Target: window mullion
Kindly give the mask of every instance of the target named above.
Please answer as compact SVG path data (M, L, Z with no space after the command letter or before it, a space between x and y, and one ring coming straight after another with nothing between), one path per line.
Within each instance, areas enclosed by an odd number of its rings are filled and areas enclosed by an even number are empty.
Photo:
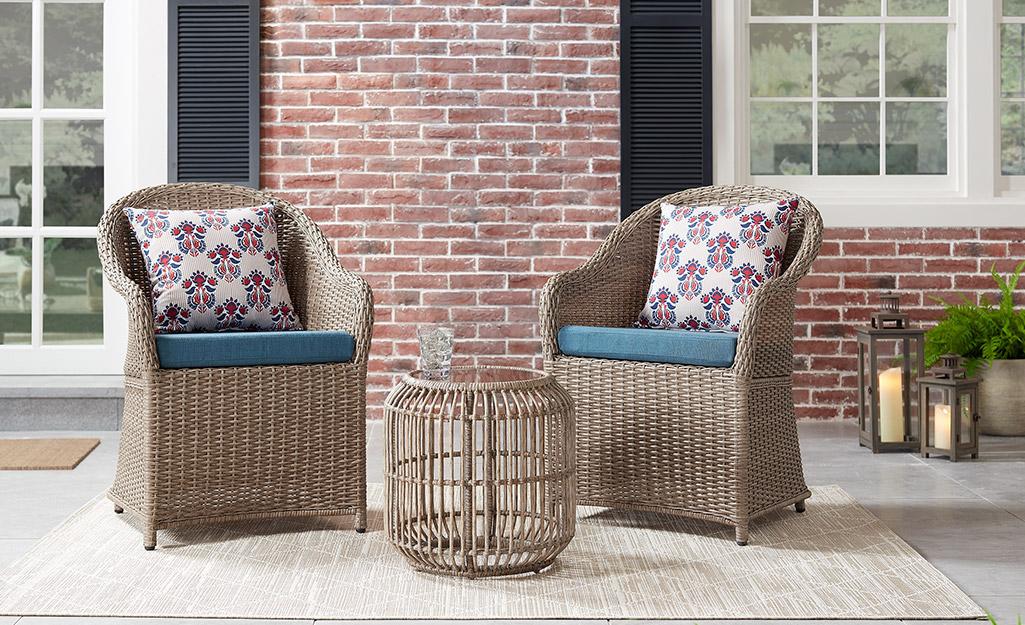
M880 161L880 176L886 176L886 111L887 107L886 96L886 50L885 46L886 34L886 24L882 21L879 26L879 61L878 65L879 73L878 92L879 96L879 121L880 143L879 155ZM882 7L883 15L887 15L887 0L882 0Z
M819 142L818 137L819 133L818 114L819 107L818 98L818 58L819 54L818 45L818 24L813 22L811 31L812 35L811 47L812 45L812 114L811 118L812 152L811 175L818 176L818 146ZM813 9L816 17L818 13L818 3L816 2Z
M32 116L31 175L32 183L31 203L32 251L31 274L31 343L34 349L42 345L43 297L45 262L41 227L43 219L43 127L40 113L43 107L43 0L34 0L32 4L32 58L31 62L32 80L31 88Z

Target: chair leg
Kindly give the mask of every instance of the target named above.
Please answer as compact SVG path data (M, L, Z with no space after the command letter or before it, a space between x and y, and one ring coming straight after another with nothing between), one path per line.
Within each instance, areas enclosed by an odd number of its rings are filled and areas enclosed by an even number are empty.
M125 510L121 507L116 505L114 507L114 512L117 514L122 514L124 511Z
M806 509L806 503L805 499L795 503L795 509L797 513L804 513Z
M366 516L367 516L365 507L361 507L357 512L355 522L355 531L358 533L364 533L366 530Z
M144 530L144 549L148 551L156 550L156 538L157 530L151 526L147 524Z
M742 546L746 546L748 541L748 528L747 523L743 525L737 525L735 533L735 538L737 545Z

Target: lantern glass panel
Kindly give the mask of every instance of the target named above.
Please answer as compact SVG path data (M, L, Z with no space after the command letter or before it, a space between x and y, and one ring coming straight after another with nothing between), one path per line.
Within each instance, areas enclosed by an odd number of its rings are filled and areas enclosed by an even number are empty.
M931 447L942 449L951 449L951 427L952 421L951 416L954 409L954 396L952 390L946 387L926 386L927 395L926 402L927 416L929 423L927 445Z
M891 339L877 336L874 342L876 350L876 375L874 380L865 379L867 384L872 384L877 391L880 423L880 442L916 441L919 430L917 404L918 389L914 381L918 372L914 370L917 359L916 348L918 342L905 339ZM866 378L868 378L868 371L866 367Z
M971 427L975 411L975 400L974 393L970 391L960 391L960 430L957 438L958 444L967 445L972 443L971 432Z

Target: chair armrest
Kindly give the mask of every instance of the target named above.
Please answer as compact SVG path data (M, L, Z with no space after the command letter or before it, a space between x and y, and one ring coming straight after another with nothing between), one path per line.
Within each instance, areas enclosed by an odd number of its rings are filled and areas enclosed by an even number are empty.
M553 276L542 289L539 304L539 317L543 357L547 361L561 354L557 338L559 329L568 325L581 325L601 327L629 327L637 318L648 291L655 262L659 222L650 218L651 204L631 216L615 228L589 260L579 267Z
M373 293L369 285L363 278L344 269L331 249L330 243L318 227L304 214L293 220L301 235L296 242L302 249L291 251L290 258L305 260L286 268L289 291L298 315L307 330L322 330L345 331L354 337L355 351L351 362L364 364L368 361L373 329L374 311Z
M800 208L800 222L795 221L792 236L799 234L802 238L800 246L784 272L778 277L765 282L753 294L741 322L734 367L738 375L759 378L791 375L793 371L793 340L794 312L796 305L796 292L798 283L809 271L822 246L823 224L820 214L813 205L802 198Z
M98 226L97 245L104 275L113 288L125 299L128 319L128 337L124 371L129 377L142 377L146 371L159 369L159 361L156 350L154 313L151 292L134 281L125 270L129 252L138 244L119 208L115 206L105 212Z

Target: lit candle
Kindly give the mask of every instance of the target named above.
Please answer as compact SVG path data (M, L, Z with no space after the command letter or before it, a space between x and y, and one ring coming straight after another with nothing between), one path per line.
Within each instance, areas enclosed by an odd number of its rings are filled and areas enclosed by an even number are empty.
M934 411L934 439L936 448L947 449L951 449L951 407L948 405L936 405Z
M902 380L902 373L900 368L890 368L880 373L879 378L880 426L880 441L885 442L904 442L904 426Z

